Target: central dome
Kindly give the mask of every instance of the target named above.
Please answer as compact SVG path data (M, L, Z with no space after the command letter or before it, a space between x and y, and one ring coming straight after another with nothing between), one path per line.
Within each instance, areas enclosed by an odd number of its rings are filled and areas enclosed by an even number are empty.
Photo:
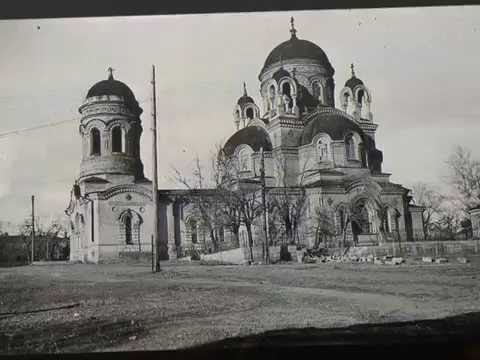
M262 73L269 67L275 63L291 59L299 58L312 60L325 67L328 71L333 73L334 70L325 53L319 46L307 40L299 39L295 36L290 37L292 38L280 44L273 49L268 56L265 62L261 72Z
M291 27L290 31L291 35L290 39L280 44L273 49L268 56L260 73L260 75L275 63L281 63L285 60L296 59L308 59L322 66L333 76L334 70L325 53L319 46L307 40L299 39L296 35L296 30L294 26L294 20L292 16L291 21Z
M86 97L87 98L110 95L122 97L127 105L132 110L140 110L139 105L131 89L124 83L120 81L114 79L112 73L110 72L108 79L100 81L93 85L89 90Z

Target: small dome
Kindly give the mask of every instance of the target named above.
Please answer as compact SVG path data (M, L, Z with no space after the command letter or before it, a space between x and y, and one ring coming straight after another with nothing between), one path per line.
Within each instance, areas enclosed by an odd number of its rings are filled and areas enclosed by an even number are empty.
M359 85L364 85L363 81L354 76L353 76L345 83L345 87L349 87L352 91Z
M339 110L327 107L322 107L310 114L305 119L306 125L300 138L300 146L310 144L315 136L320 133L326 133L334 140L342 140L349 131L354 131L360 135L364 139L366 138L362 129L344 113Z
M255 152L259 151L262 146L265 151L272 151L272 144L269 136L265 129L260 126L248 126L236 132L236 133L229 138L224 147L224 151L227 156L231 156L234 152L237 146L244 144L251 146Z
M246 96L244 95L238 99L237 104L241 106L250 103L254 103L254 101L250 96Z
M350 88L352 91L359 85L364 85L363 81L360 79L356 77L354 69L354 64L351 64L351 74L352 72L351 78L346 81L345 86L346 87Z
M242 97L239 98L237 102L238 105L242 106L249 103L254 103L254 100L247 94L246 85L244 81L243 85L244 89L244 93L243 93Z
M131 89L127 85L120 81L114 79L111 72L107 80L103 80L98 82L90 88L87 94L86 98L89 98L99 96L112 95L116 96L123 97L126 104L133 110L140 110L139 106Z

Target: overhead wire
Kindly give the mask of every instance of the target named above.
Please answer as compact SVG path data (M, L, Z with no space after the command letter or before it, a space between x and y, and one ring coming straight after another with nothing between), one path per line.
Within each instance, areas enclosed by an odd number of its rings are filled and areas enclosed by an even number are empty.
M1 133L0 134L0 139L5 138L11 135L17 135L23 133L40 129L58 126L67 123L79 120L78 115L77 117L65 120L56 121L42 124L31 127L12 130ZM152 100L147 98L139 102L139 104L143 104L148 102Z

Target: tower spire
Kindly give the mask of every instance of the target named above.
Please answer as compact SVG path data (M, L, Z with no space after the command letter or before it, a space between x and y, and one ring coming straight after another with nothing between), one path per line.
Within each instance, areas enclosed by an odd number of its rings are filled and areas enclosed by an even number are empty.
M247 93L246 84L247 83L243 82L243 95L246 96L247 96Z
M297 31L294 26L294 20L293 15L290 20L291 26L290 30L291 36L292 38L296 38L296 33Z
M107 69L108 73L108 80L112 80L114 79L113 77L113 73L114 69L111 67L110 67Z
M350 67L351 67L351 71L352 77L355 77L354 64L352 63Z

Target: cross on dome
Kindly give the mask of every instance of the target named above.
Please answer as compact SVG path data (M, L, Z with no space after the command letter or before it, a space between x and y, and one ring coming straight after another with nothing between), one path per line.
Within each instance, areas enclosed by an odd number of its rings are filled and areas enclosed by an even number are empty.
M297 31L294 26L294 20L293 15L290 20L291 25L291 29L290 30L291 36L292 38L296 38L296 33Z
M108 80L113 80L113 73L114 69L111 67L110 66L107 70L109 75L108 76Z

